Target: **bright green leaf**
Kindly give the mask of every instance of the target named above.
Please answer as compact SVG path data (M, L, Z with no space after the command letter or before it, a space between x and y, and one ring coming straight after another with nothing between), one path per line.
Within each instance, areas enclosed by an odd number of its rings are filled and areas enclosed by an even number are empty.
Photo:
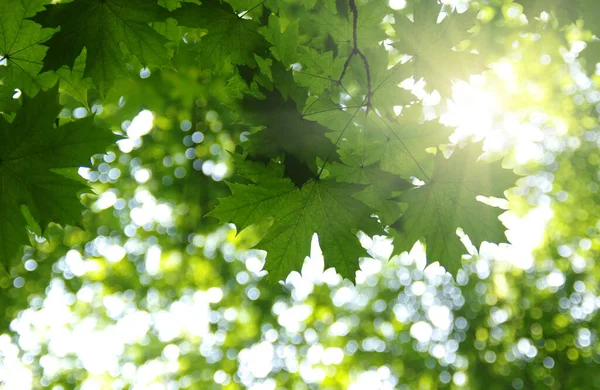
M435 1L423 0L416 4L412 21L402 15L396 15L395 29L397 37L394 47L401 53L411 55L415 80L423 77L431 89L437 89L443 96L452 97L451 87L453 78L468 80L469 76L483 70L478 56L472 53L453 50L454 47L470 36L468 30L473 26L475 19L474 13L466 12L461 14L455 13L448 14L442 21L438 23L441 6Z
M437 261L454 275L461 266L461 257L466 251L455 231L460 227L468 235L472 243L478 248L483 241L498 242L505 241L505 227L497 218L504 210L484 204L475 198L480 195L502 198L506 190L514 185L517 178L512 171L503 169L500 162L488 163L477 159L480 153L480 144L472 144L464 149L456 150L449 160L443 157L443 153L438 152L435 169L430 180L422 186L405 192L399 197L399 201L408 205L408 209L396 225L398 229L395 242L398 251L410 250L414 243L421 238L426 239L427 257L429 262Z
M299 189L288 178L280 178L276 181L270 179L265 185L253 184L230 184L232 191L231 197L222 199L219 205L211 214L226 222L234 222L241 228L258 223L267 218L273 218L273 223L257 247L267 251L267 260L265 269L269 271L268 279L273 283L285 278L293 270L300 269L304 259L310 252L311 238L314 233L318 233L320 245L324 254L326 268L333 267L344 277L354 279L354 274L358 267L358 258L367 255L356 236L357 230L366 230L371 234L379 231L371 216L372 210L352 196L365 186L328 181L312 180Z
M37 24L27 19L41 9L45 1L39 0L7 0L0 2L0 64L0 79L3 85L14 90L19 89L26 94L32 96L41 89L46 89L52 86L56 79L51 73L45 73L39 74L43 66L42 61L47 50L42 44L52 36L53 30L42 28Z

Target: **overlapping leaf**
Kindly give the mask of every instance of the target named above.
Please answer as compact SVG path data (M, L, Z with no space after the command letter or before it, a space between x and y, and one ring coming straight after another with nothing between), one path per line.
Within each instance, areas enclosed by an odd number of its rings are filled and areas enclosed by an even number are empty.
M106 92L118 77L128 77L129 73L126 63L126 56L122 46L139 60L142 66L165 66L169 64L170 52L164 45L169 41L152 28L148 23L163 21L171 16L166 8L158 6L156 2L143 0L79 0L68 3L49 5L44 12L37 14L34 19L44 27L61 28L46 44L49 48L44 61L44 69L56 70L65 65L72 66L84 47L88 50L84 75L91 78L101 91Z
M86 50L84 49L81 55L76 60L71 69L63 67L56 71L60 81L60 89L88 108L88 90L93 89L93 81L89 78L85 78Z
M418 239L426 238L427 257L430 262L439 261L448 271L455 273L460 267L462 254L467 252L456 233L457 228L461 227L477 248L483 241L498 242L505 242L505 228L498 218L503 210L486 205L475 198L480 195L502 198L506 190L514 185L517 178L512 171L503 169L499 162L489 163L476 160L480 153L480 144L473 144L463 149L456 150L450 159L445 159L442 153L438 153L435 169L431 178L425 185L405 192L398 199L408 205L408 209L396 225L398 230L395 239L396 249L400 251L409 250Z
M347 53L352 48L353 34L353 17L347 2L324 1L318 3L311 14L310 18L316 30L325 31L329 32L334 40L338 45L341 52ZM368 42L379 42L387 38L382 25L383 19L390 11L386 1L357 1L357 9L359 14L356 34L360 49L365 49L369 47ZM334 5L340 5L339 9Z
M341 156L341 163L333 163L329 169L330 176L334 177L337 181L365 185L366 187L354 196L367 205L373 208L384 225L392 225L401 215L401 207L399 203L393 199L399 193L413 187L409 182L396 175L391 174L380 169L378 163L373 163L369 165L365 165L364 159L361 155L352 154Z
M368 165L378 162L381 169L390 173L399 175L407 179L413 176L423 179L431 175L436 157L426 150L448 142L448 138L454 129L443 125L436 121L421 121L422 106L418 104L404 109L400 117L393 120L383 117L371 110L357 108L342 110L333 103L322 103L313 107L314 113L306 116L319 122L330 130L329 137L341 148L351 151L364 157L364 163Z
M259 182L255 184L230 184L232 196L221 200L219 206L210 214L226 222L234 222L240 229L273 217L273 223L257 247L268 251L265 269L269 271L268 279L272 282L284 279L291 270L300 269L304 259L310 252L312 234L317 233L324 255L326 267L335 267L336 271L346 278L353 279L358 268L358 258L366 255L355 234L359 230L365 230L371 234L381 232L371 217L372 210L351 196L365 186L337 182L329 180L312 180L299 189L289 179L281 177L275 180L271 174L266 183L261 181L263 176L254 176Z
M96 128L91 117L54 127L55 119L60 110L56 88L47 92L41 92L33 99L24 96L22 108L11 123L4 118L0 118L0 262L5 264L16 255L18 248L27 243L26 223L22 211L24 207L43 227L52 222L70 224L78 223L83 208L76 194L85 188L81 181L69 178L68 175L77 176L77 167L88 165L90 157L95 153L103 152L107 145L115 141L115 136L109 131Z
M497 195L510 184L509 174L499 175L496 165L477 164L468 151L460 150L448 161L431 153L431 149L447 142L451 130L435 122L422 122L416 97L398 85L408 77L424 78L428 86L450 97L453 78L466 78L482 69L477 56L464 49L476 13L450 13L439 19L440 7L437 1L415 0L411 20L401 13L395 14L395 34L388 29L392 10L385 1L306 1L293 5L287 2L213 1L78 0L50 5L40 14L44 0L8 0L1 5L0 49L9 66L2 70L1 104L14 110L13 87L32 94L49 86L41 83L40 69L56 70L61 90L87 106L87 91L94 85L105 94L117 78L129 76L132 63L159 68L170 64L169 40L179 39L183 30L188 45L199 52L199 81L205 68L228 71L227 89L241 122L252 132L242 148L248 155L236 162L244 167L231 185L232 196L223 200L212 214L243 229L271 218L272 223L259 247L268 251L266 268L271 281L281 280L292 270L299 269L310 248L311 236L318 233L327 266L333 266L344 276L353 279L359 257L365 254L354 233L360 229L370 234L381 233L382 226L372 216L377 215L382 224L399 226L399 244L403 249L420 237L427 237L430 260L440 260L451 270L456 270L462 249L454 231L462 226L476 244L485 239L502 240L497 210L476 201L474 195ZM5 122L0 137L0 188L2 255L4 259L27 239L23 215L29 212L41 222L75 222L81 210L75 194L82 186L54 170L85 164L89 155L112 139L112 134L91 133L91 118L58 127L36 127L39 120L51 124L60 109L46 92L34 100L24 99L24 109L36 113L36 122L19 113L14 122ZM483 218L483 230L476 231L470 208ZM387 50L382 42L391 37L399 53ZM427 181L423 187L412 189L411 176ZM75 124L87 125L86 131L74 133ZM397 62L401 53L413 57L407 62ZM580 0L582 11L592 0ZM194 106L195 93L189 94L190 106ZM398 106L403 107L401 116L394 114ZM42 156L51 151L52 162ZM497 181L486 180L488 173Z
M325 53L319 53L315 49L307 50L301 56L299 62L303 69L294 72L294 80L300 85L308 88L311 93L318 96L331 89L336 86L337 80L342 71L345 59L340 57L334 57L333 52L329 51Z
M248 147L249 153L256 157L268 159L288 154L296 157L299 161L316 171L316 158L327 159L335 154L335 147L325 135L328 129L319 124L304 118L291 100L284 100L278 92L274 92L267 95L266 100L247 99L244 103L245 116L250 123L266 126L263 130L251 136Z
M393 67L389 67L389 56L387 50L381 45L376 49L367 51L366 56L369 62L369 70L371 74L371 94L370 102L373 107L377 107L378 111L384 114L393 114L395 106L403 106L412 103L417 98L409 91L398 86L401 82L413 76L411 63L397 63Z
M473 26L475 18L473 13L466 12L462 14L454 13L448 14L442 21L438 23L441 7L436 1L422 0L415 5L412 22L405 16L397 15L394 28L398 39L393 45L402 53L411 55L415 79L423 77L431 89L436 89L445 96L451 96L452 78L467 79L472 74L480 72L483 68L479 62L478 56L472 53L452 50L462 41L469 37L469 28Z
M259 24L252 20L245 19L235 13L229 4L216 1L206 1L201 5L187 4L173 12L173 16L181 26L206 30L206 35L202 36L197 46L200 53L198 59L202 66L211 67L218 66L227 59L237 65L255 65L254 54L262 53L266 47L264 39L258 32Z
M370 115L370 131L372 135L370 147L374 154L379 158L381 169L408 178L413 176L421 179L425 179L432 174L435 159L428 149L447 143L450 135L454 129L443 125L436 121L421 121L422 105L416 105L406 109L396 121L391 121L375 115Z
M261 33L264 35L268 42L272 44L271 50L277 59L283 63L287 67L296 62L296 55L298 43L298 22L292 22L287 25L283 31L279 18L275 14L270 14L268 22L268 26L261 29Z

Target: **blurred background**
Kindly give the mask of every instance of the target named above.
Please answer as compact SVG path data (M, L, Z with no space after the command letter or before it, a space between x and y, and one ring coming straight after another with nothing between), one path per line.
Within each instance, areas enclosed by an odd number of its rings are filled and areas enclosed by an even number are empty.
M115 89L129 93L107 97L104 104L86 107L64 94L62 118L91 116L123 137L106 154L93 156L91 168L80 168L80 175L92 182L95 194L81 197L88 208L81 227L51 226L24 249L21 262L0 277L2 308L0 320L0 382L3 389L49 388L54 390L147 389L427 389L450 388L527 389L600 389L599 294L600 165L598 114L600 110L600 79L593 63L580 57L588 36L581 24L560 30L543 12L524 34L526 19L519 4L491 0L470 5L481 9L474 39L492 69L453 86L453 101L425 92L422 81L409 79L401 85L423 100L424 117L457 127L451 141L472 137L483 140L486 152L505 155L504 163L523 176L508 194L508 210L502 217L510 244L469 246L460 271L454 278L436 263L428 265L420 242L410 251L391 257L393 242L386 237L359 235L372 257L361 259L356 285L339 277L333 269L324 269L317 236L301 272L293 272L277 286L264 282L264 252L250 249L256 240L251 231L236 236L236 228L204 216L229 192L224 181L233 174L232 153L253 129L242 125L227 106L235 91L227 84L234 68L208 72L188 65L196 54L183 43L173 61L177 70L144 70ZM389 7L401 10L407 2L390 0ZM444 1L461 9L468 1Z

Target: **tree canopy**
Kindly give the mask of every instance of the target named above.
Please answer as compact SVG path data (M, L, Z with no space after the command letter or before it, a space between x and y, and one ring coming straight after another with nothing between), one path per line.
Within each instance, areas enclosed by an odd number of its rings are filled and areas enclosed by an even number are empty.
M318 388L600 388L594 368L600 360L597 340L599 220L599 117L600 7L595 0L442 0L75 0L71 1L5 0L0 5L0 278L2 306L0 345L0 383L10 388Z

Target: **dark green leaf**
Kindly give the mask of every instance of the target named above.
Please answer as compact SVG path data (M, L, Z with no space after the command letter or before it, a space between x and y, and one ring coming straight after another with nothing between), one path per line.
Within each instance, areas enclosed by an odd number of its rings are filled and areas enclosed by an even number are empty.
M42 92L32 99L23 97L23 106L11 123L4 118L0 118L0 261L5 264L13 258L19 247L27 243L26 220L22 214L22 206L26 206L33 217L44 227L51 222L70 224L78 223L83 208L76 194L86 187L79 181L68 178L58 170L69 167L76 175L77 167L89 165L90 157L95 153L103 152L108 145L116 140L112 133L96 128L93 124L93 116L57 127L53 127L54 121L60 109L56 89L46 92ZM31 111L37 115L28 115Z
M170 52L164 45L169 41L153 29L148 23L162 21L170 17L170 13L164 8L158 6L156 2L143 0L79 0L69 3L49 5L44 12L37 14L34 20L46 27L61 28L46 44L49 48L44 63L44 69L57 70L64 65L73 66L84 47L88 50L84 77L91 77L100 91L105 92L110 89L115 79L122 77L129 77L129 71L126 65L126 56L122 46L144 66L155 66L160 67L169 65Z

